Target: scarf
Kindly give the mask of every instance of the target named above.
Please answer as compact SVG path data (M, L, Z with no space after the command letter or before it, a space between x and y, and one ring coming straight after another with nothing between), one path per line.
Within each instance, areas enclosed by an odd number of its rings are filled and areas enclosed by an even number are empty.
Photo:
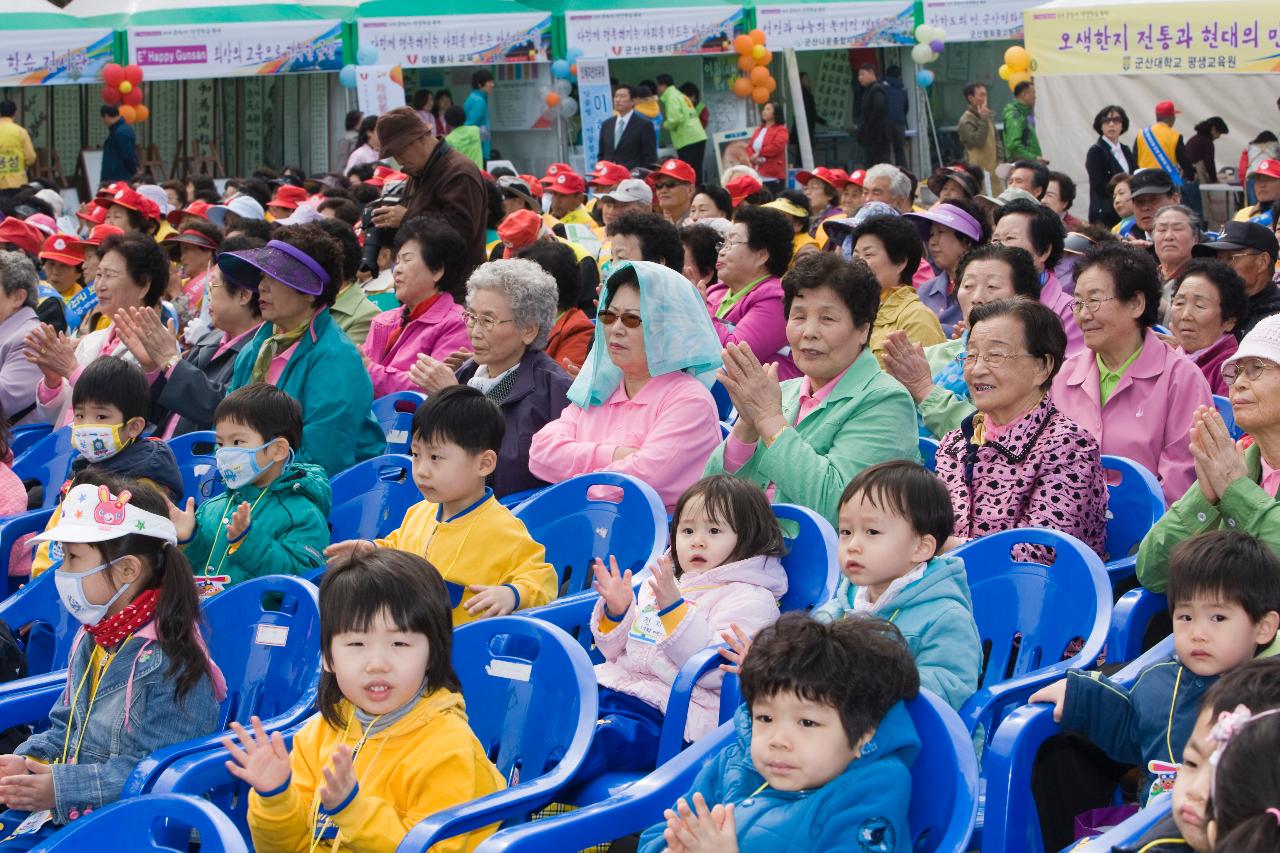
M429 298L422 300L411 312L407 307L403 309L402 323L392 332L387 341L384 351L384 356L389 354L407 327L413 322L422 317L439 298L441 294L438 292Z
M103 619L95 625L85 628L99 647L110 649L153 619L158 601L158 589L153 588L140 593L131 603L118 612Z
M404 704L395 710L379 716L372 715L353 705L355 720L360 724L365 740L389 728L408 715L427 692L427 679L424 677L418 691Z
M945 365L933 378L934 384L953 394L961 400L970 400L969 390L964 378L963 366L964 360L958 356ZM969 334L967 330L961 335L962 353L966 351Z
M519 361L517 364L495 377L489 375L487 365L480 365L476 372L466 383L470 387L478 389L487 397L494 402L499 404L506 399L514 385L519 367Z
M285 351L298 342L309 327L311 321L309 320L297 328L286 332L277 332L269 336L263 343L260 348L253 366L249 382L265 382L272 363L279 353Z

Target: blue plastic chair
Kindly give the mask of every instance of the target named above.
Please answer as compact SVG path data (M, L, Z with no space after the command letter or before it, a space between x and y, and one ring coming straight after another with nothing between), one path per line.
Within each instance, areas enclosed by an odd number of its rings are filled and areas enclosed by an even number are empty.
M412 435L412 421L415 413L426 398L423 394L412 391L399 391L386 395L375 400L372 406L372 414L384 431L388 454L408 454Z
M144 851L163 851L167 853L186 853L192 830L198 833L201 853L248 853L248 845L234 823L211 803L194 797L170 794L118 801L83 817L66 826L55 837L32 849L41 853L78 853L89 849L100 853L140 853Z
M1236 423L1233 409L1228 397L1217 395L1213 395L1214 406L1222 417L1231 436L1237 440L1241 439L1245 434L1243 430L1239 428Z
M216 437L213 431L196 431L173 437L167 443L175 457L182 476L183 498L194 497L198 505L208 499L224 492L225 486L219 474L215 461Z
M412 478L412 459L404 455L386 454L357 464L332 478L331 483L334 503L328 518L333 542L351 539L372 539L387 535L400 526L408 509L423 499Z
M1098 851L1127 850L1137 850L1139 841L1160 823L1169 817L1172 811L1172 795L1160 795L1149 800L1147 806L1124 821L1102 834L1080 842L1069 850L1078 850L1082 853L1090 849Z
M16 632L26 626L24 641L28 664L28 678L10 682L0 687L0 696L7 690L35 683L32 679L64 668L73 637L80 626L61 603L55 587L52 568L0 601L0 618ZM46 527L53 513L51 508L13 517L0 525L0 552L7 557L16 541L24 535L41 531ZM14 578L23 581L27 578Z
M477 849L486 853L509 851L534 853L580 849L647 828L661 820L663 810L672 807L678 797L686 795L703 765L736 739L732 723L728 722L636 783L601 801L571 812L498 832ZM922 690L920 696L906 704L923 745L911 771L913 791L908 817L914 849L918 853L953 853L965 850L975 823L978 801L978 770L972 742L955 712L935 696Z
M1111 625L1106 645L1108 661L1114 663L1133 661L1142 653L1142 643L1148 626L1157 613L1168 613L1168 601L1166 595L1154 593L1140 587L1124 593L1113 607Z
M54 510L49 508L31 511L0 519L0 564L7 576L12 550L22 536L43 531L51 518ZM25 575L11 577L9 593L16 591L13 582L25 583L27 579Z
M1020 705L1038 688L1065 675L1066 670L1087 668L1097 660L1105 644L1112 612L1111 586L1100 558L1080 541L1062 532L1038 528L1023 528L995 533L969 542L952 552L964 560L985 660L978 690L959 711L970 732L983 724L987 739L994 734L998 721L1009 707ZM1011 547L1024 543L1049 546L1056 552L1054 566L1014 561ZM1061 658L1075 638L1084 638L1083 649L1067 660Z
M52 429L51 424L38 423L14 427L10 433L9 449L14 459L18 458L40 440L49 435Z
M1145 467L1123 457L1104 455L1101 459L1102 466L1110 476L1112 472L1120 474L1120 482L1113 484L1108 482L1108 499L1106 541L1107 560L1106 568L1113 584L1135 574L1137 548L1146 534L1165 512L1164 493L1156 477Z
M984 753L982 775L986 783L981 853L1040 853L1044 851L1034 799L1031 792L1031 774L1036 755L1044 741L1062 730L1053 719L1053 707L1042 702L1017 708L1003 720ZM1174 641L1170 636L1110 678L1124 687L1131 686L1143 669L1172 655ZM1091 845L1100 850L1110 850L1111 846Z
M71 464L77 453L71 443L71 431L69 426L54 431L40 439L23 454L15 459L12 469L29 489L36 482L44 488L40 509L52 508L59 502L61 487L67 479Z
M936 455L940 445L938 441L930 437L922 436L919 439L919 451L922 458L923 465L930 471L936 471Z
M719 381L713 383L710 389L713 398L716 404L718 420L724 423L729 421L734 411L734 404L727 390Z

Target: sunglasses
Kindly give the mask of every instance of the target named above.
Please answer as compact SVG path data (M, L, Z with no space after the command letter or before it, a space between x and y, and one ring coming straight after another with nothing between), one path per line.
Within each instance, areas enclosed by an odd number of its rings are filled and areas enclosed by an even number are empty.
M612 310L605 310L598 313L597 317L605 326L612 326L615 322L620 320L625 327L630 329L634 329L638 327L643 323L640 315L632 313L627 313L621 314Z
M667 190L676 188L680 184L676 182L657 182L653 185L655 190Z

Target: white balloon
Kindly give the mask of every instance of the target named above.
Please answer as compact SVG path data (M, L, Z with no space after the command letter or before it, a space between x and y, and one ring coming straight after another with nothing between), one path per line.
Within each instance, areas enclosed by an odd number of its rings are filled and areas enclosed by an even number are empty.
M922 43L914 46L911 51L912 59L918 64L923 65L931 62L937 57L927 43Z
M944 28L939 26L934 27L933 37L930 41L935 40L946 42L946 32Z
M571 117L577 113L579 108L578 102L573 97L566 97L561 100L559 106L560 112L563 117L567 118Z
M940 28L930 25L925 25L926 32L925 34L925 38L921 40L923 43L928 44L935 40L939 40L941 38L940 34Z
M572 90L572 83L568 80L556 79L551 89L561 96L562 99L568 97Z
M928 36L930 28L929 25L923 23L916 27L914 32L917 42L927 44L931 40Z

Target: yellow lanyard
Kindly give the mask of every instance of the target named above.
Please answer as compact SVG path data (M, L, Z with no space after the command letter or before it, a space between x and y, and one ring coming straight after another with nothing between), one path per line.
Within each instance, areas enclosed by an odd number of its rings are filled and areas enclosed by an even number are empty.
M1183 667L1179 666L1178 672L1176 677L1171 701L1166 729L1166 744L1168 751L1170 764L1175 764L1180 763L1175 760L1174 753L1171 742L1171 732L1178 694L1180 687L1180 682L1183 671Z
M74 752L71 757L71 764L76 762L87 731L87 725L97 693L109 667L132 636L132 633L124 639L115 653L107 655L101 666L97 680L91 689L88 706L80 725L80 730ZM64 746L58 763L66 764L72 725L80 694L92 668L91 666L86 666L85 672L73 696L70 708L68 724L64 739Z
M318 787L314 796L311 811L311 823L312 829L309 853L314 853L321 840L321 836L331 824L331 816L325 815L322 820L320 813L321 801ZM355 763L368 737L382 714L372 720L353 748L352 753L353 773ZM366 774L370 773L388 739L384 738L380 743L377 750L365 769ZM345 744L354 716L353 711L344 730L342 740ZM331 847L332 851L338 851L341 835L340 830L335 836ZM357 788L360 782L357 776Z
M228 493L227 507L219 522L211 548L210 554L214 553L219 535L225 535L228 528L227 522L229 515L233 514L231 494ZM232 544L227 536L226 546L216 569L212 569L207 563L203 572L203 577L210 577L220 575L223 566L230 552ZM258 505L268 492L265 488L251 505L250 511L251 519ZM246 534L242 532L242 538Z

